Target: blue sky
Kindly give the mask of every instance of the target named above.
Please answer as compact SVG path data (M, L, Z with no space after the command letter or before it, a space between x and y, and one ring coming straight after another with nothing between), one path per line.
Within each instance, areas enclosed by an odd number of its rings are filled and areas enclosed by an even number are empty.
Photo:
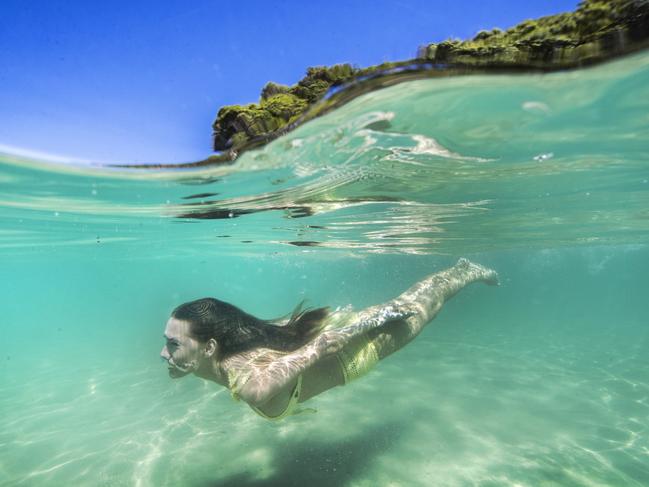
M270 80L291 85L300 79L308 66L348 62L360 66L414 57L418 46L452 37L469 38L482 28L507 28L523 20L575 9L577 1L556 0L443 2L422 0L321 2L215 1L81 1L1 0L0 5L0 145L103 162L177 162L194 160L208 156L211 148L211 124L220 105L257 101L261 87Z

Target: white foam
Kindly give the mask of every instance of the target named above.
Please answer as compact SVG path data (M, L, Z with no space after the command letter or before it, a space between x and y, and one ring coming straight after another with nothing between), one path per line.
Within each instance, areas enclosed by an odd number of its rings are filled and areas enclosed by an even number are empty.
M416 142L417 146L410 150L411 153L432 155L445 158L450 158L459 160L483 162L488 162L492 159L487 159L478 157L464 156L458 153L452 151L443 146L433 138L418 134L411 136L412 140Z
M534 113L535 112L540 112L544 114L549 114L551 111L550 107L546 104L542 102L538 101L527 101L522 104L523 110Z

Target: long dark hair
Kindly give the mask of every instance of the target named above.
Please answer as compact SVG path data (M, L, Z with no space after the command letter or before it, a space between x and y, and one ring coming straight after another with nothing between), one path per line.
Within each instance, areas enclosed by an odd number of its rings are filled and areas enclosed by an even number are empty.
M203 298L180 305L172 311L172 317L189 322L191 336L201 342L206 342L212 338L216 340L222 354L229 355L258 347L263 347L283 351L292 351L302 346L315 337L324 328L324 319L329 313L328 308L303 309L303 303L298 304L286 324L279 325L281 319L271 320L263 320L247 313L232 304L212 298Z

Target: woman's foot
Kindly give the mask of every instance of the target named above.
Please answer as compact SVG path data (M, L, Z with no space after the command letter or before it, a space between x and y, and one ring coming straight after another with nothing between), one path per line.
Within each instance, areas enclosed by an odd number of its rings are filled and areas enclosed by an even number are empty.
M472 274L477 281L481 281L489 285L499 286L499 280L498 273L494 270L472 262L465 258L460 258L457 263L456 266Z

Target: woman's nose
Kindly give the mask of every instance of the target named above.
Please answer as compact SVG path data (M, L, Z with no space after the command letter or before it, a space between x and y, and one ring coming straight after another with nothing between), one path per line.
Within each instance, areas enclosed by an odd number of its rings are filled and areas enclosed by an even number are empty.
M166 346L165 345L161 351L160 355L163 359L168 360L170 359L170 355L168 351Z

